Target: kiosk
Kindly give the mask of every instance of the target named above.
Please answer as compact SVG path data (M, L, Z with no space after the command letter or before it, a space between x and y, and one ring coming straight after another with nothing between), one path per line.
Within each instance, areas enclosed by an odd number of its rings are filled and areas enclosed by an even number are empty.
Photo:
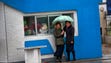
M76 59L83 59L98 58L102 57L102 50L101 41L100 28L99 9L99 3L103 2L101 1L103 0L0 0L0 36L3 36L1 37L0 38L0 62L17 62L26 60L24 58L25 56L24 51L16 50L18 48L25 47L25 42L29 41L40 40L46 39L48 40L50 45L52 46L50 47L48 52L51 54L46 53L45 55L42 55L42 58L51 58L53 57L52 50L55 51L54 37L52 33L53 29L52 22L55 17L62 15L66 15L70 16L74 19L74 23L73 24L76 30L75 31L75 38L74 36L75 44ZM42 29L46 29L48 30L43 32L46 34L42 34L39 32L44 30ZM41 25L46 27L44 28L43 26L41 30L40 28L41 28ZM32 45L30 44L26 45L28 46ZM45 51L41 51L41 53L43 52ZM40 45L40 42L36 42L39 43ZM64 52L66 52L65 49ZM46 26L47 24L47 28Z

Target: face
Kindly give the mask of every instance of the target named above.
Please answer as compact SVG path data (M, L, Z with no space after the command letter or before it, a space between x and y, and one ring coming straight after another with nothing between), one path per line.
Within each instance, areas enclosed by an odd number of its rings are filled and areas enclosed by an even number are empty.
M57 29L61 28L60 24L58 24L55 26L56 28Z
M66 27L72 26L71 25L71 23L70 22L66 22Z

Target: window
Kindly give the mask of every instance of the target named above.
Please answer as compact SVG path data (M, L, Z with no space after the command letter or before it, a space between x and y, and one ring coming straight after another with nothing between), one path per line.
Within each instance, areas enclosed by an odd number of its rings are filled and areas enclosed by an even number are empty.
M46 33L44 34L48 33L48 17L47 16L37 17L36 15L36 21L37 25L36 23L37 28L36 26L37 34Z
M106 30L108 37L110 35L111 37L111 16L107 16L107 26Z
M77 28L75 28L77 31L78 32L77 20L77 16L75 12L74 14L74 11L68 12L70 11L66 12L61 12L49 13L45 13L37 14L39 13L35 14L29 14L25 16L24 17L24 30L25 36L28 36L42 34L52 34L54 29L54 25L52 23L55 18L61 15L67 15L73 18L74 19L75 19L74 21L76 24L73 23L74 27L76 25ZM64 23L61 25L66 25ZM78 33L75 34L78 35ZM75 18L76 16L76 19Z
M24 28L25 36L31 35L35 35L36 30L35 29L35 23L34 16L27 16L29 17L24 17Z

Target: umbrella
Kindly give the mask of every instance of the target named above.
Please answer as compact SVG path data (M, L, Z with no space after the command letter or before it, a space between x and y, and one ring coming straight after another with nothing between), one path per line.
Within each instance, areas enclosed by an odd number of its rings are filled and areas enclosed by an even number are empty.
M73 19L69 16L64 15L56 17L53 21L53 25L54 24L57 22L63 22L68 21L73 22Z

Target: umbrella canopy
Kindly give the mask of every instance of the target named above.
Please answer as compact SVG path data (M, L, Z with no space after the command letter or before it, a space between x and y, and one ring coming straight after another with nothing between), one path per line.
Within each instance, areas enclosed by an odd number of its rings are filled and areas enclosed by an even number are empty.
M73 20L70 16L62 15L63 16L56 17L53 22L54 25L56 22L63 22L68 21L73 22Z

